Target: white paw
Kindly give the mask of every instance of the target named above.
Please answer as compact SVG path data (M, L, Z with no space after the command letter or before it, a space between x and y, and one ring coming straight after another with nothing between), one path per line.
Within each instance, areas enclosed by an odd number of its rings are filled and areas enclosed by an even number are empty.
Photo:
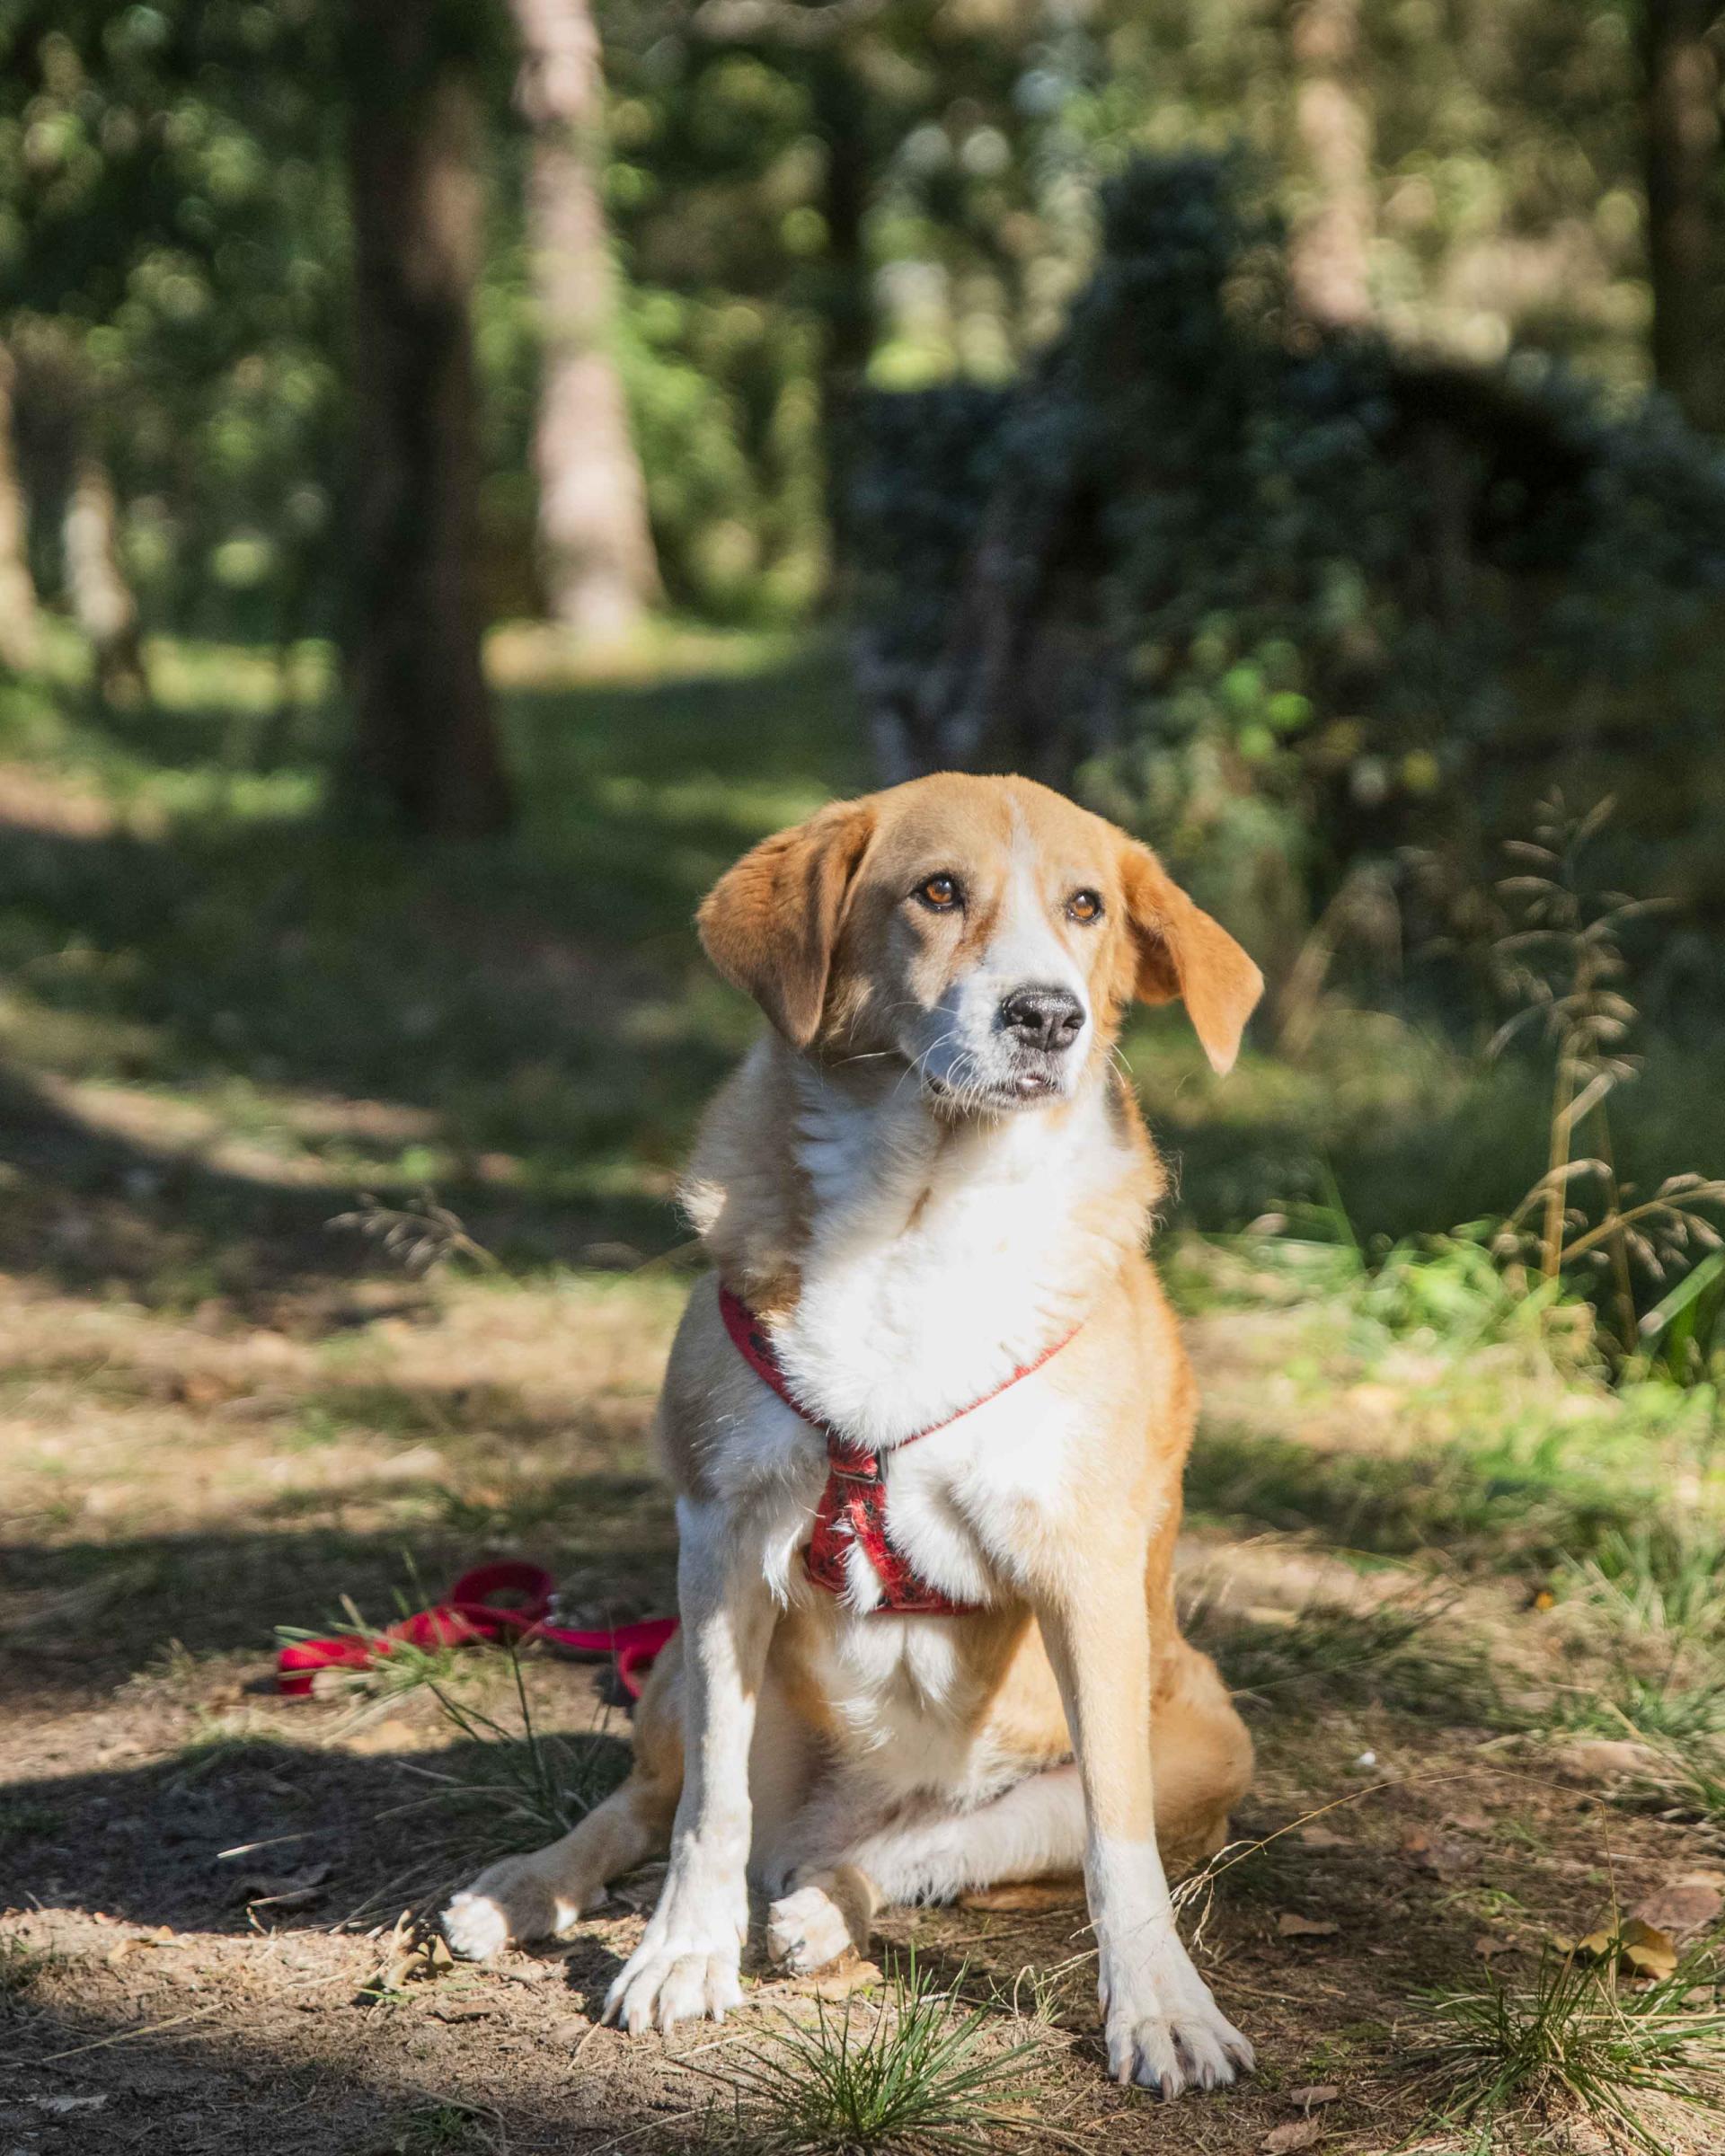
M806 1975L830 1966L855 1946L845 1915L834 1899L821 1887L810 1885L782 1897L769 1907L766 1922L766 1950L771 1962L794 1975Z
M535 1859L527 1856L505 1859L487 1869L470 1887L455 1895L440 1918L445 1937L455 1954L469 1959L485 1959L509 1944L555 1936L572 1927L581 1913L581 1900L560 1881L535 1869Z
M1128 1957L1118 1953L1102 1957L1101 1988L1110 2074L1116 2080L1158 2090L1165 2099L1179 2095L1185 2088L1214 2089L1232 2084L1238 2072L1251 2072L1254 2061L1251 2042L1225 2018L1171 1925L1149 1948Z
M682 2020L706 2018L722 2021L725 2012L741 2004L739 1973L740 1949L747 1925L747 1897L674 1895L668 1889L641 1943L607 1993L603 2019L635 2035L654 2026L665 2032Z

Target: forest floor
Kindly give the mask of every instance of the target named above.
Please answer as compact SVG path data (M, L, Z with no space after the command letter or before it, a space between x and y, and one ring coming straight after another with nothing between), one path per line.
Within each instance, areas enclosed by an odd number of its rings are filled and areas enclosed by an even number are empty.
M1102 2077L1090 1940L1075 1887L884 1917L868 1964L826 1988L756 1975L731 2022L630 2039L593 2019L653 1900L650 1866L561 1947L468 1968L410 1948L443 1896L500 1849L545 1838L546 1773L589 1794L624 1769L629 1727L604 1670L529 1654L518 1672L495 1650L425 1658L289 1701L270 1686L277 1627L386 1621L496 1553L542 1560L575 1617L606 1621L671 1606L673 1524L650 1455L653 1391L690 1274L666 1191L694 1109L749 1023L701 974L686 915L729 853L850 778L827 676L801 656L715 648L662 685L610 681L516 720L561 782L561 813L509 851L423 857L316 832L294 753L203 687L220 658L172 655L164 712L111 726L57 694L0 715L0 2152L440 2156L767 2147L784 2123L746 2093L749 2065L794 2026L875 2028L909 1961L984 2015L983 2053L1018 2046L994 2141L1109 2151L1376 2152L1493 2145L1446 2117L1441 2044L1458 1994L1527 1993L1565 1944L1639 1916L1681 1948L1716 1929L1725 1891L1723 1586L1685 1562L1725 1504L1712 1394L1606 1386L1563 1330L1438 1268L1386 1295L1346 1246L1216 1233L1314 1162L1360 1169L1354 1206L1393 1212L1396 1162L1443 1156L1415 1198L1437 1223L1465 1217L1473 1077L1429 1042L1287 1072L1260 1059L1231 1103L1169 1030L1134 1044L1154 1122L1185 1167L1185 1202L1161 1246L1207 1393L1181 1558L1185 1617L1235 1686L1260 1751L1236 1847L1188 1914L1206 1973L1261 2060L1239 2090L1166 2107ZM1605 2147L1597 2125L1557 2101L1506 2123L1502 2149ZM1719 2134L1643 2091L1641 2123L1688 2156ZM426 1274L382 1248L380 1205L417 1224ZM489 1257L414 1208L433 1190ZM1718 2016L1718 1980L1698 1964L1689 2008Z

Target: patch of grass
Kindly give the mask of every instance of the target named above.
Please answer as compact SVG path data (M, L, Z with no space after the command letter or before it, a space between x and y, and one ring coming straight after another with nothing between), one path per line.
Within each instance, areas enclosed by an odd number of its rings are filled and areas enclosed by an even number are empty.
M1188 1621L1189 1634L1214 1656L1234 1691L1269 1701L1280 1710L1309 1711L1341 1705L1376 1705L1463 1725L1491 1724L1501 1712L1499 1691L1482 1649L1433 1632L1455 1597L1423 1587L1363 1609L1316 1599L1298 1610L1253 1616L1199 1611Z
M1387 1557L1416 1556L1439 1548L1451 1563L1503 1568L1507 1560L1551 1564L1569 1553L1589 1551L1646 1509L1643 1493L1578 1461L1573 1434L1555 1429L1503 1432L1485 1445L1433 1444L1407 1454L1326 1451L1282 1436L1206 1427L1194 1445L1187 1473L1188 1502L1193 1513L1225 1522L1243 1520L1284 1531L1317 1530L1327 1544Z
M405 1771L436 1786L419 1804L473 1810L482 1815L488 1843L500 1852L535 1848L565 1833L618 1785L627 1769L626 1750L597 1729L582 1736L554 1736L536 1728L519 1658L510 1657L520 1727L512 1729L497 1717L434 1684L430 1687L444 1716L471 1747L454 1767L434 1769L409 1762Z
M15 1933L0 1933L0 2019L14 2017L22 2012L29 1994L54 1957L34 1948Z
M754 2129L756 2146L809 2156L867 2156L872 2152L911 2147L960 2156L990 2156L1015 2137L1031 2135L1034 2125L1013 2106L1023 2094L1014 2077L1033 2043L995 2053L982 2048L994 2018L979 2008L961 2019L913 1953L866 2030L859 2031L856 2002L847 1999L841 2012L818 1998L813 2026L791 2022L727 2063L726 2078L737 2087L740 2121Z
M416 2108L386 2139L369 2145L365 2156L477 2156L478 2152L497 2152L506 2146L483 2123L497 2116L489 2107L445 2099Z
M1425 1997L1438 2030L1425 2055L1427 2071L1437 2082L1439 2117L1477 2130L1481 2149L1525 2150L1534 2131L1578 2115L1614 2142L1658 2156L1671 2156L1673 2134L1714 2133L1725 2115L1725 2015L1714 1987L1716 1971L1709 1950L1692 1950L1670 1976L1644 1986L1619 1980L1614 1955L1599 1966L1550 1951L1526 1988L1493 1984L1482 1990L1437 1990Z
M1651 1743L1684 1746L1725 1736L1725 1677L1686 1683L1671 1668L1650 1674L1619 1664L1606 1681L1564 1701L1558 1719L1559 1727L1614 1736L1628 1734Z
M1641 1522L1606 1533L1590 1554L1566 1566L1565 1583L1570 1591L1593 1604L1614 1622L1632 1632L1655 1638L1709 1643L1725 1637L1725 1536L1708 1524Z

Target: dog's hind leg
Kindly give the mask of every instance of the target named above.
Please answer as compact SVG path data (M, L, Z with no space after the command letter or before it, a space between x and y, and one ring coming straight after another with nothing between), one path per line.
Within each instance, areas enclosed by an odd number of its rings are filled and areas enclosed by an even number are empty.
M941 1808L936 1804L880 1825L849 1844L827 1865L801 1868L790 1890L768 1911L768 1955L798 1974L823 1966L852 1948L864 1949L875 1910L887 1904L944 1901L968 1890L1002 1882L1077 1872L1083 1864L1085 1832L1083 1796L1075 1768L1063 1765L1031 1772L991 1800L969 1808Z
M453 1898L441 1917L445 1937L455 1952L467 1958L482 1959L508 1946L564 1933L601 1898L608 1883L643 1861L667 1851L683 1777L681 1690L675 1647L656 1666L638 1710L634 1736L635 1764L627 1780L559 1840L534 1852L500 1860Z
M942 1901L987 1886L1066 1875L1081 1875L1087 1832L1078 1769L1070 1763L1034 1771L988 1802L968 1808L928 1807L883 1822L848 1841L828 1830L827 1855L798 1865L786 1893L768 1910L769 1956L795 1972L807 1972L867 1945L871 1920L878 1908L889 1904ZM1170 1871L1177 1872L1214 1854L1225 1840L1228 1813L1251 1781L1252 1743L1209 1657L1179 1640L1159 1674L1154 1726L1153 1773L1158 1843ZM842 1803L828 1816L843 1816Z

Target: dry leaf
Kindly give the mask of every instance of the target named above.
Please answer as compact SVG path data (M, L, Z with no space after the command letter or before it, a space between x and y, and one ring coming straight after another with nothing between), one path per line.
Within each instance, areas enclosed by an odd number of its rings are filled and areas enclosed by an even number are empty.
M1401 1842L1401 1852L1419 1869L1441 1878L1452 1878L1468 1861L1467 1852L1421 1827L1412 1827L1404 1832Z
M1618 1931L1602 1928L1582 1939L1572 1951L1591 1960L1606 1960L1615 1955L1620 1968L1629 1974L1657 1977L1670 1975L1677 1966L1679 1958L1675 1944L1666 1932L1636 1918L1629 1919Z
M1622 1964L1633 1974L1658 1978L1668 1976L1676 1971L1680 1958L1674 1941L1663 1930L1632 1918L1623 1925L1621 1953Z
M1278 1914L1276 1921L1278 1933L1284 1938L1315 1938L1336 1936L1341 1927L1334 1921L1311 1919L1294 1912L1285 1912Z
M969 1910L995 1913L1037 1912L1075 1906L1083 1894L1082 1883L1075 1876L1065 1880L1021 1882L978 1890L960 1895L960 1905Z
M1284 2101L1307 2111L1335 2102L1340 2096L1340 2086L1333 2084L1317 2084L1287 2091Z
M386 1943L385 1959L361 1989L367 1991L396 1991L411 1981L432 1979L456 1966L453 1954L440 1933L433 1933L423 1939L416 1939L412 1912L403 1911Z
M1590 1781L1614 1780L1617 1777L1657 1772L1662 1764L1659 1754L1648 1745L1628 1739L1602 1738L1576 1741L1564 1745L1557 1757L1560 1767L1580 1779Z
M1260 2146L1265 2156L1287 2156L1287 2152L1313 2148L1322 2136L1324 2125L1321 2116L1311 2115L1275 2127L1265 2136Z
M1349 1846L1346 1838L1320 1825L1311 1825L1298 1830L1298 1839L1305 1848L1316 1850L1335 1850Z
M813 1980L809 1988L813 1996L827 2001L843 2001L859 1992L878 1985L884 1981L881 1969L871 1961L860 1959L844 1964Z
M1676 1879L1635 1904L1634 1918L1676 1940L1708 1929L1725 1909L1725 1901L1717 1886L1694 1874Z

